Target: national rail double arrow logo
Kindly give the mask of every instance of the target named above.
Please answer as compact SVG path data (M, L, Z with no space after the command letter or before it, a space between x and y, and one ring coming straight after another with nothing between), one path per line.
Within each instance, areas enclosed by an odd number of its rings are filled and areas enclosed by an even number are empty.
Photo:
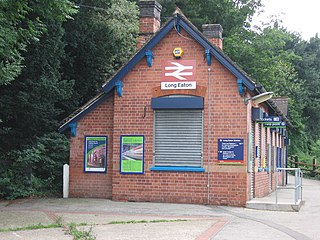
M187 70L193 70L193 66L187 66L180 64L177 62L171 62L172 65L174 65L175 66L170 66L166 67L165 68L166 71L173 70L173 72L165 72L165 76L167 77L171 77L169 76L176 78L180 80L187 80L184 76L191 76L193 75L193 71L184 71Z
M176 89L196 89L196 75L195 77L196 69L196 61L194 60L180 60L176 61L171 60L167 61L163 61L162 64L162 72L161 85L161 89L165 90Z

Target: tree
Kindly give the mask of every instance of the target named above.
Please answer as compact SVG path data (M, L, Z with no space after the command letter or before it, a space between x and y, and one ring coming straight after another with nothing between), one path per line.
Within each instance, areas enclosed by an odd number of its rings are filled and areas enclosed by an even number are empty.
M72 107L77 107L91 98L100 90L103 83L135 52L136 40L138 33L138 10L136 5L125 0L85 0L79 6L79 12L72 21L68 21L65 25L66 33L66 52L68 57L63 65L65 66L63 72L65 77L71 79L75 79L75 94L73 98L78 101Z
M73 90L74 81L66 79L62 79L60 71L61 61L64 57L64 44L63 39L64 31L62 27L62 23L66 18L65 4L70 4L66 1L57 1L53 3L52 1L28 1L28 14L24 17L27 19L38 19L45 28L37 41L30 42L25 48L25 52L19 53L24 61L24 67L20 66L20 73L10 84L0 86L0 163L0 187L3 191L0 192L0 197L12 198L31 195L41 187L49 190L53 180L47 173L45 178L36 171L38 164L45 168L50 166L47 160L49 155L47 149L49 145L40 143L46 141L42 138L51 138L52 142L59 143L58 139L62 137L53 134L45 135L57 129L59 121L64 113L63 103L71 98ZM68 160L68 151L55 152L61 157L59 162L64 162ZM67 146L67 142L63 141L64 146Z
M246 28L250 27L250 23L252 19L253 14L261 7L261 0L188 0L184 1L180 0L161 0L160 2L163 7L162 15L164 18L171 16L176 6L179 7L192 23L201 31L202 24L214 23L221 24L224 30L224 37L229 37L234 33L239 32L242 28Z
M62 0L52 1L48 0L36 2L37 1L14 1L4 0L0 2L0 85L7 84L15 79L20 74L23 67L24 67L23 60L24 60L23 53L25 52L28 45L38 40L42 33L45 31L46 27L43 23L43 19L51 17L52 18L57 18L60 20L64 20L76 11L68 0Z
M225 39L224 44L226 53L243 68L246 72L250 73L251 77L258 83L262 84L268 91L273 91L276 96L285 96L289 97L289 118L294 127L290 130L290 134L292 141L291 149L293 153L303 150L307 152L308 138L306 130L306 119L303 115L303 111L306 101L306 91L303 79L299 77L295 68L295 62L299 62L301 58L294 50L295 44L300 41L298 36L275 24L274 26L269 26L265 27L259 31L243 30Z
M301 57L300 61L296 61L295 67L298 72L299 78L304 79L305 97L306 102L303 111L303 115L307 117L307 130L311 141L313 142L317 141L320 137L320 126L317 124L320 120L320 60L320 40L317 35L311 38L309 42L305 41L301 41L296 45L294 49Z

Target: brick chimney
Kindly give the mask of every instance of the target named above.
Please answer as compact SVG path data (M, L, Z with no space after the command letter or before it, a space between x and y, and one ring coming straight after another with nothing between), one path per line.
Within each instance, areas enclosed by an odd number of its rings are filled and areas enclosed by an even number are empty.
M209 41L222 50L223 48L223 40L222 36L223 30L222 26L219 24L203 24L202 27L203 33L204 35Z
M153 0L140 0L138 4L140 10L139 31L139 35L137 45L137 50L141 48L154 34L156 32L160 29L160 16L162 8L162 7L157 1Z

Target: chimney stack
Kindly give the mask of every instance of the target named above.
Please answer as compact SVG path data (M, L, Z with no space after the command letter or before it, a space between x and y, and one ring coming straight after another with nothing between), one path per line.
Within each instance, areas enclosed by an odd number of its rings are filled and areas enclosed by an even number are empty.
M203 24L202 27L203 33L204 35L209 41L222 50L223 48L223 40L222 36L223 30L222 26L219 24Z
M140 11L139 28L139 35L137 45L137 50L141 48L154 34L156 32L160 29L160 16L162 8L162 7L157 1L153 0L149 0L145 1L142 0L138 3Z

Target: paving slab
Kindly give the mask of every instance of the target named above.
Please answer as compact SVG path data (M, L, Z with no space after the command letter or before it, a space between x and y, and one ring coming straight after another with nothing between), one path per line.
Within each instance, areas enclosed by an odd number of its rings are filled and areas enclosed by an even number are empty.
M320 182L311 180L304 180L303 195L306 202L299 212L277 212L218 206L210 206L187 204L181 204L130 202L117 202L101 199L26 199L15 201L0 201L0 229L10 227L18 227L41 223L45 225L53 222L61 216L64 224L84 222L89 225L85 228L93 226L93 231L99 239L119 239L161 239L228 240L270 239L275 240L320 240ZM23 239L47 240L54 239L72 239L70 235L65 235L63 228L43 229L27 231L0 232L0 240ZM181 222L116 224L107 224L112 221L162 220L186 219L189 221Z
M0 239L7 240L73 240L73 237L69 235L66 235L62 228L54 228L52 229L42 229L32 230L22 231L4 232L0 232Z
M196 221L179 222L161 223L151 223L129 224L102 225L94 226L93 230L96 234L97 240L129 240L133 239L146 240L193 240L198 238L204 232L212 226L217 221L211 220L201 221Z
M9 228L13 228L22 227L39 224L40 223L44 225L46 225L50 224L54 222L53 220L49 218L47 214L43 212L33 211L34 212L26 211L6 211L0 210L0 229Z

